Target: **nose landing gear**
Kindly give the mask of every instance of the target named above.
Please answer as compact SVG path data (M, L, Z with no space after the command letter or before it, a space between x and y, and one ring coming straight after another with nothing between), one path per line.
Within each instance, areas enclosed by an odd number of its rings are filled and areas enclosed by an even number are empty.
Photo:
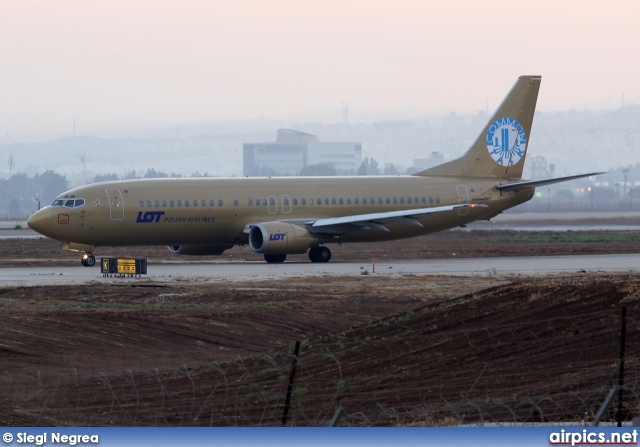
M93 267L95 264L95 258L93 254L89 252L85 252L87 253L83 253L81 260L81 264L86 267Z

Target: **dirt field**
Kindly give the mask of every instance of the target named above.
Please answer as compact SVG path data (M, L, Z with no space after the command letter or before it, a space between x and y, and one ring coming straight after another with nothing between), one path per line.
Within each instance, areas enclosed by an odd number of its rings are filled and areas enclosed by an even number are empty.
M619 382L621 307L628 307L624 417L626 421L640 412L639 386L640 322L638 315L640 281L633 275L594 275L588 272L566 277L453 277L416 275L301 278L279 281L143 284L125 280L102 285L14 288L0 288L0 423L7 425L187 425L246 426L281 425L296 340L302 342L286 425L326 425L339 407L344 411L339 425L449 425L487 421L590 421L612 386ZM369 253L384 259L426 257L626 252L640 250L637 242L561 242L521 243L488 241L477 235L450 233L380 246L352 246L334 250L335 260L369 259ZM44 239L0 241L5 265L33 264L32 259L59 259L76 265L77 255L60 252L58 244ZM127 256L145 256L152 262L166 262L172 255L163 248L126 250ZM234 249L222 259L257 259L249 250ZM606 414L611 421L615 407ZM108 254L122 255L121 248Z

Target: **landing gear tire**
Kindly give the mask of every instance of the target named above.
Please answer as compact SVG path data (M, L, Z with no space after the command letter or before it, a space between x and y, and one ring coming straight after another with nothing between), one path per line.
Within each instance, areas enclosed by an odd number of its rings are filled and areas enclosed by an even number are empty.
M264 258L267 263L282 263L284 262L286 258L286 254L264 254Z
M320 247L316 247L309 250L309 259L313 262L328 262L331 258L331 252L329 248L324 246Z
M95 259L94 255L90 253L86 253L85 255L84 253L81 259L81 264L86 267L93 267L95 264Z

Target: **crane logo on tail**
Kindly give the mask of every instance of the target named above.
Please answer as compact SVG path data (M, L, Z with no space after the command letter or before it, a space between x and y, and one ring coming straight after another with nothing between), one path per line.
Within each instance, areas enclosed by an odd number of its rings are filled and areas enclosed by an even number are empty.
M519 162L526 150L527 138L524 128L516 119L506 117L497 120L488 128L486 144L490 155L497 163L503 166L511 166Z

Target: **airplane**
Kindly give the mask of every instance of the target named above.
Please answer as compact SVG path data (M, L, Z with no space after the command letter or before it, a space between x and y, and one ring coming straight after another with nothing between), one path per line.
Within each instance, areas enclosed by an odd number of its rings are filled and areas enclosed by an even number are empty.
M465 225L476 220L489 220L505 210L532 199L536 187L601 174L597 172L542 180L525 181L522 176L541 80L541 76L520 76L473 144L461 157L411 175L388 176L212 178L141 179L104 182L78 187L60 195L49 205L35 212L27 221L28 226L40 234L61 242L64 249L81 252L83 266L95 266L94 248L105 246L168 246L169 250L178 255L219 255L236 245L247 245L269 263L283 263L288 254L308 253L311 262L327 262L332 258L328 244L384 241L414 237Z

